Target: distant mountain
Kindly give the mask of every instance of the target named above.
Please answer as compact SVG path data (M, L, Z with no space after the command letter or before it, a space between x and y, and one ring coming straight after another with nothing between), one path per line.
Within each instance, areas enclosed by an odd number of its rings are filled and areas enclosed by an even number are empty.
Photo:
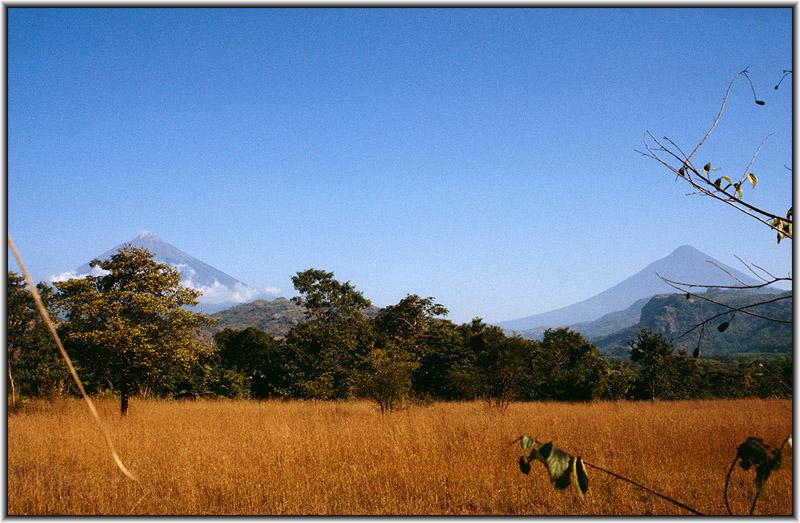
M266 332L274 337L283 337L294 327L306 321L304 308L285 298L281 297L271 301L259 300L242 304L217 312L210 316L218 321L211 329L212 333L228 328L236 330L241 330L251 327L255 327Z
M637 331L643 327L664 335L677 348L684 348L691 354L697 346L700 328L680 338L687 331L703 321L725 311L725 307L697 298L687 299L685 294L656 295L642 307L640 319L637 323L609 335L589 338L604 354L629 357L629 342L635 339ZM707 325L703 333L701 353L707 355L729 355L755 353L792 354L792 323L780 323L740 313L731 320L733 313L725 314ZM702 295L722 303L737 307L791 295L790 291L780 293L762 294L747 292L714 290ZM760 315L781 320L792 320L793 299L783 299L748 309ZM721 333L717 327L725 321L730 321L729 326Z
M616 285L590 298L572 305L543 313L503 322L496 324L505 330L521 332L533 330L531 337L538 331L542 332L547 328L553 328L594 321L608 314L626 310L638 301L656 295L676 292L676 290L661 280L658 275L680 282L709 285L741 285L735 279L724 272L720 267L748 285L761 283L752 278L718 261L690 246L685 245L678 248L666 257L650 264L639 272ZM637 313L635 309L628 312L628 318Z
M147 231L127 243L139 248L145 248L153 254L156 262L166 264L181 271L181 285L201 291L202 295L198 299L199 304L196 308L208 314L260 298L275 298L280 289L274 288L258 288L252 287L165 242L154 233ZM55 281L103 272L87 263L72 271L54 277ZM96 257L101 260L108 259L125 244L120 244Z
M213 326L205 329L200 334L200 339L209 345L214 334L226 328L237 330L243 330L249 327L254 327L264 331L271 336L278 338L286 336L292 328L306 321L305 308L283 297L272 300L256 300L252 302L241 304L209 315L217 321ZM381 309L375 306L370 306L363 311L366 316L375 317Z

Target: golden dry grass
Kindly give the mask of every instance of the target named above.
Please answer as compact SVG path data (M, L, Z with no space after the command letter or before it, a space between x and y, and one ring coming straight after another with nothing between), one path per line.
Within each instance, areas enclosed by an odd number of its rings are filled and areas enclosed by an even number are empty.
M779 445L792 429L791 413L772 400L740 400L646 403L603 402L587 404L519 403L502 413L482 403L446 403L413 407L381 417L373 403L362 402L133 401L126 419L119 418L117 402L101 399L98 406L124 463L145 483L143 487L127 479L116 469L98 430L81 402L34 402L8 418L8 514L156 514L160 515L253 514L496 514L687 514L684 510L589 467L590 487L585 503L580 503L573 490L554 491L542 465L534 462L530 477L521 474L517 462L523 450L510 442L524 433L548 441L593 463L640 482L707 514L726 514L722 495L725 477L738 445L749 436L763 437L768 444ZM769 479L766 496L759 498L755 514L792 514L792 470L785 466ZM753 497L752 473L736 468L730 485L731 510L746 515Z

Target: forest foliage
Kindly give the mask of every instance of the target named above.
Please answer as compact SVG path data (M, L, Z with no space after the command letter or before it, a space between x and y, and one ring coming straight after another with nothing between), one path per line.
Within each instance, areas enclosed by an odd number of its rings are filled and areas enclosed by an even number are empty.
M332 273L315 269L298 272L292 280L299 295L292 300L305 311L306 320L293 326L284 337L277 338L255 327L225 328L215 333L210 348L188 338L209 322L208 317L182 309L197 297L179 285L176 270L153 262L151 253L126 245L115 257L97 264L110 272L108 276L57 283L55 289L40 283L39 289L88 392L123 397L123 413L127 396L187 398L306 398L324 400L370 398L385 412L411 401L482 400L502 408L514 401L548 400L581 402L599 399L671 399L786 396L787 392L754 361L696 359L645 327L630 336L626 358L607 358L579 333L566 328L548 329L540 342L509 335L477 318L460 325L445 319L448 310L433 298L410 294L396 304L378 310L349 282L338 282ZM8 390L24 397L48 397L74 393L67 371L35 311L30 293L18 275L8 272ZM770 371L791 383L791 357L763 360Z

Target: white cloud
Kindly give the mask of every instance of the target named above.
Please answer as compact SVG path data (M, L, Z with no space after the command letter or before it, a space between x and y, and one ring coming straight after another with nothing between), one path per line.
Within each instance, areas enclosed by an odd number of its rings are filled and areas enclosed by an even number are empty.
M102 276L110 273L109 272L97 266L91 268L88 273L77 274L77 272L73 270L54 275L52 274L46 278L51 283L65 281L72 279L82 279L88 276Z
M228 303L244 303L263 298L274 298L280 293L280 289L275 287L255 288L239 283L232 289L221 284L216 279L212 286L199 286L193 285L192 281L189 279L180 283L185 286L190 287L203 293L198 299L199 303L213 304Z
M202 295L198 299L199 303L213 304L232 303L245 303L260 299L274 298L279 295L280 289L276 287L264 287L260 288L252 287L239 283L232 289L215 280L212 286L197 285L192 282L190 274L189 277L181 280L181 285L201 291ZM80 274L73 270L51 275L47 278L50 283L64 281L75 278L80 279L90 276L102 276L110 272L97 267L92 267L88 273ZM184 264L175 267L180 269ZM190 269L191 273L196 273Z
M180 272L182 277L190 278L192 276L196 274L196 271L186 263L182 263L180 264L170 264L172 268L176 269Z

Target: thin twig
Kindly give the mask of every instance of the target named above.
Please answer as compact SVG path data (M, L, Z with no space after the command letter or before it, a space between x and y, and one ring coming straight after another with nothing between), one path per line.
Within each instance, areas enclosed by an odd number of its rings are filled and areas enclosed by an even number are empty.
M689 511L696 515L706 515L682 503L656 491L641 484L622 476L603 468L585 461L582 462L586 465L594 468L612 476L627 482L637 487L672 503Z
M740 181L740 184L744 182L747 176L748 172L760 150L769 137L775 133L770 133L761 143L758 148L754 154L743 175Z
M714 129L720 119L729 95L731 88L737 77L743 74L746 74L746 69L737 74L733 79L729 85L724 98L719 112L717 116L714 120L713 124L709 130L703 138L698 144L689 156L687 157L686 161L687 163L704 142L708 137Z
M706 260L706 262L716 266L718 268L727 274L746 288L748 286L747 285L734 275L715 262L710 260Z
M738 454L734 459L728 472L726 478L724 489L724 499L726 508L729 515L732 515L732 512L729 506L728 497L727 493L728 491L729 480L738 458Z

